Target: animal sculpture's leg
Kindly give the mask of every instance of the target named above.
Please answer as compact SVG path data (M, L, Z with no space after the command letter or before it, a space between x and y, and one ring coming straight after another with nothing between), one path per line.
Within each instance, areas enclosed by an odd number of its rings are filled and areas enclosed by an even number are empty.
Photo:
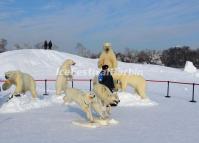
M94 120L90 109L89 108L85 110L87 118L89 121L90 122L94 122Z

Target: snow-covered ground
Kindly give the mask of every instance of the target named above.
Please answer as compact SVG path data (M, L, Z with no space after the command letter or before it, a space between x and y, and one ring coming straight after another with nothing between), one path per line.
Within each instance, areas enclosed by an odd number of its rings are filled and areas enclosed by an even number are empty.
M199 127L199 111L199 103L193 103L187 102L191 99L192 89L192 85L185 85L171 84L170 89L171 98L165 98L166 92L166 83L154 83L148 82L147 94L151 100L141 101L130 87L126 93L118 93L121 101L118 107L113 108L112 117L120 122L118 125L103 127L95 129L80 128L71 124L72 121L78 118L85 118L84 113L79 109L77 105L64 106L62 103L62 97L55 97L54 82L48 82L48 96L43 96L44 90L44 82L37 82L37 90L39 94L39 98L35 101L31 100L30 94L28 93L22 97L12 99L10 102L5 102L9 94L13 92L14 86L8 91L0 91L0 142L10 143L21 142L19 143L32 142L47 142L49 143L60 142L132 142L153 143L151 142L172 143L180 143L195 142L199 141L198 133ZM88 59L73 55L54 51L38 50L19 50L0 54L0 77L4 80L4 72L11 70L20 70L29 73L36 79L55 79L57 70L64 60L69 58L74 60L77 64L73 69L75 73L75 78L92 78L97 71L97 60ZM167 80L199 83L199 72L188 73L183 70L154 65L150 65L130 64L119 62L119 71L131 71L143 75L146 79ZM89 90L89 82L78 81L73 85L84 90ZM196 100L198 100L199 88L197 85L195 89Z

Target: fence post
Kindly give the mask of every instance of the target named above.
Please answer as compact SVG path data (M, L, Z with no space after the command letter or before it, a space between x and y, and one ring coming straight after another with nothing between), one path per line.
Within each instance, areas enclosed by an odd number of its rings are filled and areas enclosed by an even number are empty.
M92 84L91 83L92 83L92 79L90 79L90 90L90 92L92 88Z
M171 81L167 81L167 95L164 97L169 98L171 97L169 94L170 82Z
M192 99L193 100L189 101L194 103L198 101L195 101L194 96L195 96L194 93L195 87L195 83L193 83L192 95Z
M45 93L42 95L48 95L47 90L47 79L45 79Z
M72 89L74 87L73 78L71 82L72 84Z

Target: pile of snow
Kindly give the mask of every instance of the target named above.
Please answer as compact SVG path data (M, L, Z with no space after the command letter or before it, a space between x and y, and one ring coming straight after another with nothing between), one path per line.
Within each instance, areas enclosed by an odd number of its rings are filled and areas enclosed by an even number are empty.
M29 111L29 110L42 108L46 107L51 106L54 104L61 103L63 103L62 97L52 96L48 96L41 98L36 99L32 99L32 97L27 95L24 95L20 97L15 97L7 102L3 103L0 109L0 113L13 113Z
M15 97L9 101L2 104L2 105L0 108L0 113L13 113L29 111L30 110L42 108L50 106L57 104L63 104L63 96L58 96L54 95L44 96L34 100L30 97L32 96L24 95L20 97ZM139 106L153 106L158 105L157 103L152 101L149 99L142 99L136 94L132 94L125 92L119 92L118 95L120 99L119 107ZM76 107L77 105L72 103L70 106L74 106Z
M188 72L189 73L194 73L198 70L197 69L193 64L191 61L186 61L185 68L184 66L184 71Z
M125 92L119 92L118 94L120 101L119 106L122 107L137 106L155 106L159 104L155 102L150 100L151 99L146 98L148 99L141 99L140 96L135 93L133 94Z

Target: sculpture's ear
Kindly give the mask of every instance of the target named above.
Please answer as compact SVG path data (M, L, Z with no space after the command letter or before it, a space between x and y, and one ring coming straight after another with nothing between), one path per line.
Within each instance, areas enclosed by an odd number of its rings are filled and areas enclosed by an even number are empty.
M7 80L3 83L2 88L4 90L5 90L9 89L12 85L10 81L8 80Z

